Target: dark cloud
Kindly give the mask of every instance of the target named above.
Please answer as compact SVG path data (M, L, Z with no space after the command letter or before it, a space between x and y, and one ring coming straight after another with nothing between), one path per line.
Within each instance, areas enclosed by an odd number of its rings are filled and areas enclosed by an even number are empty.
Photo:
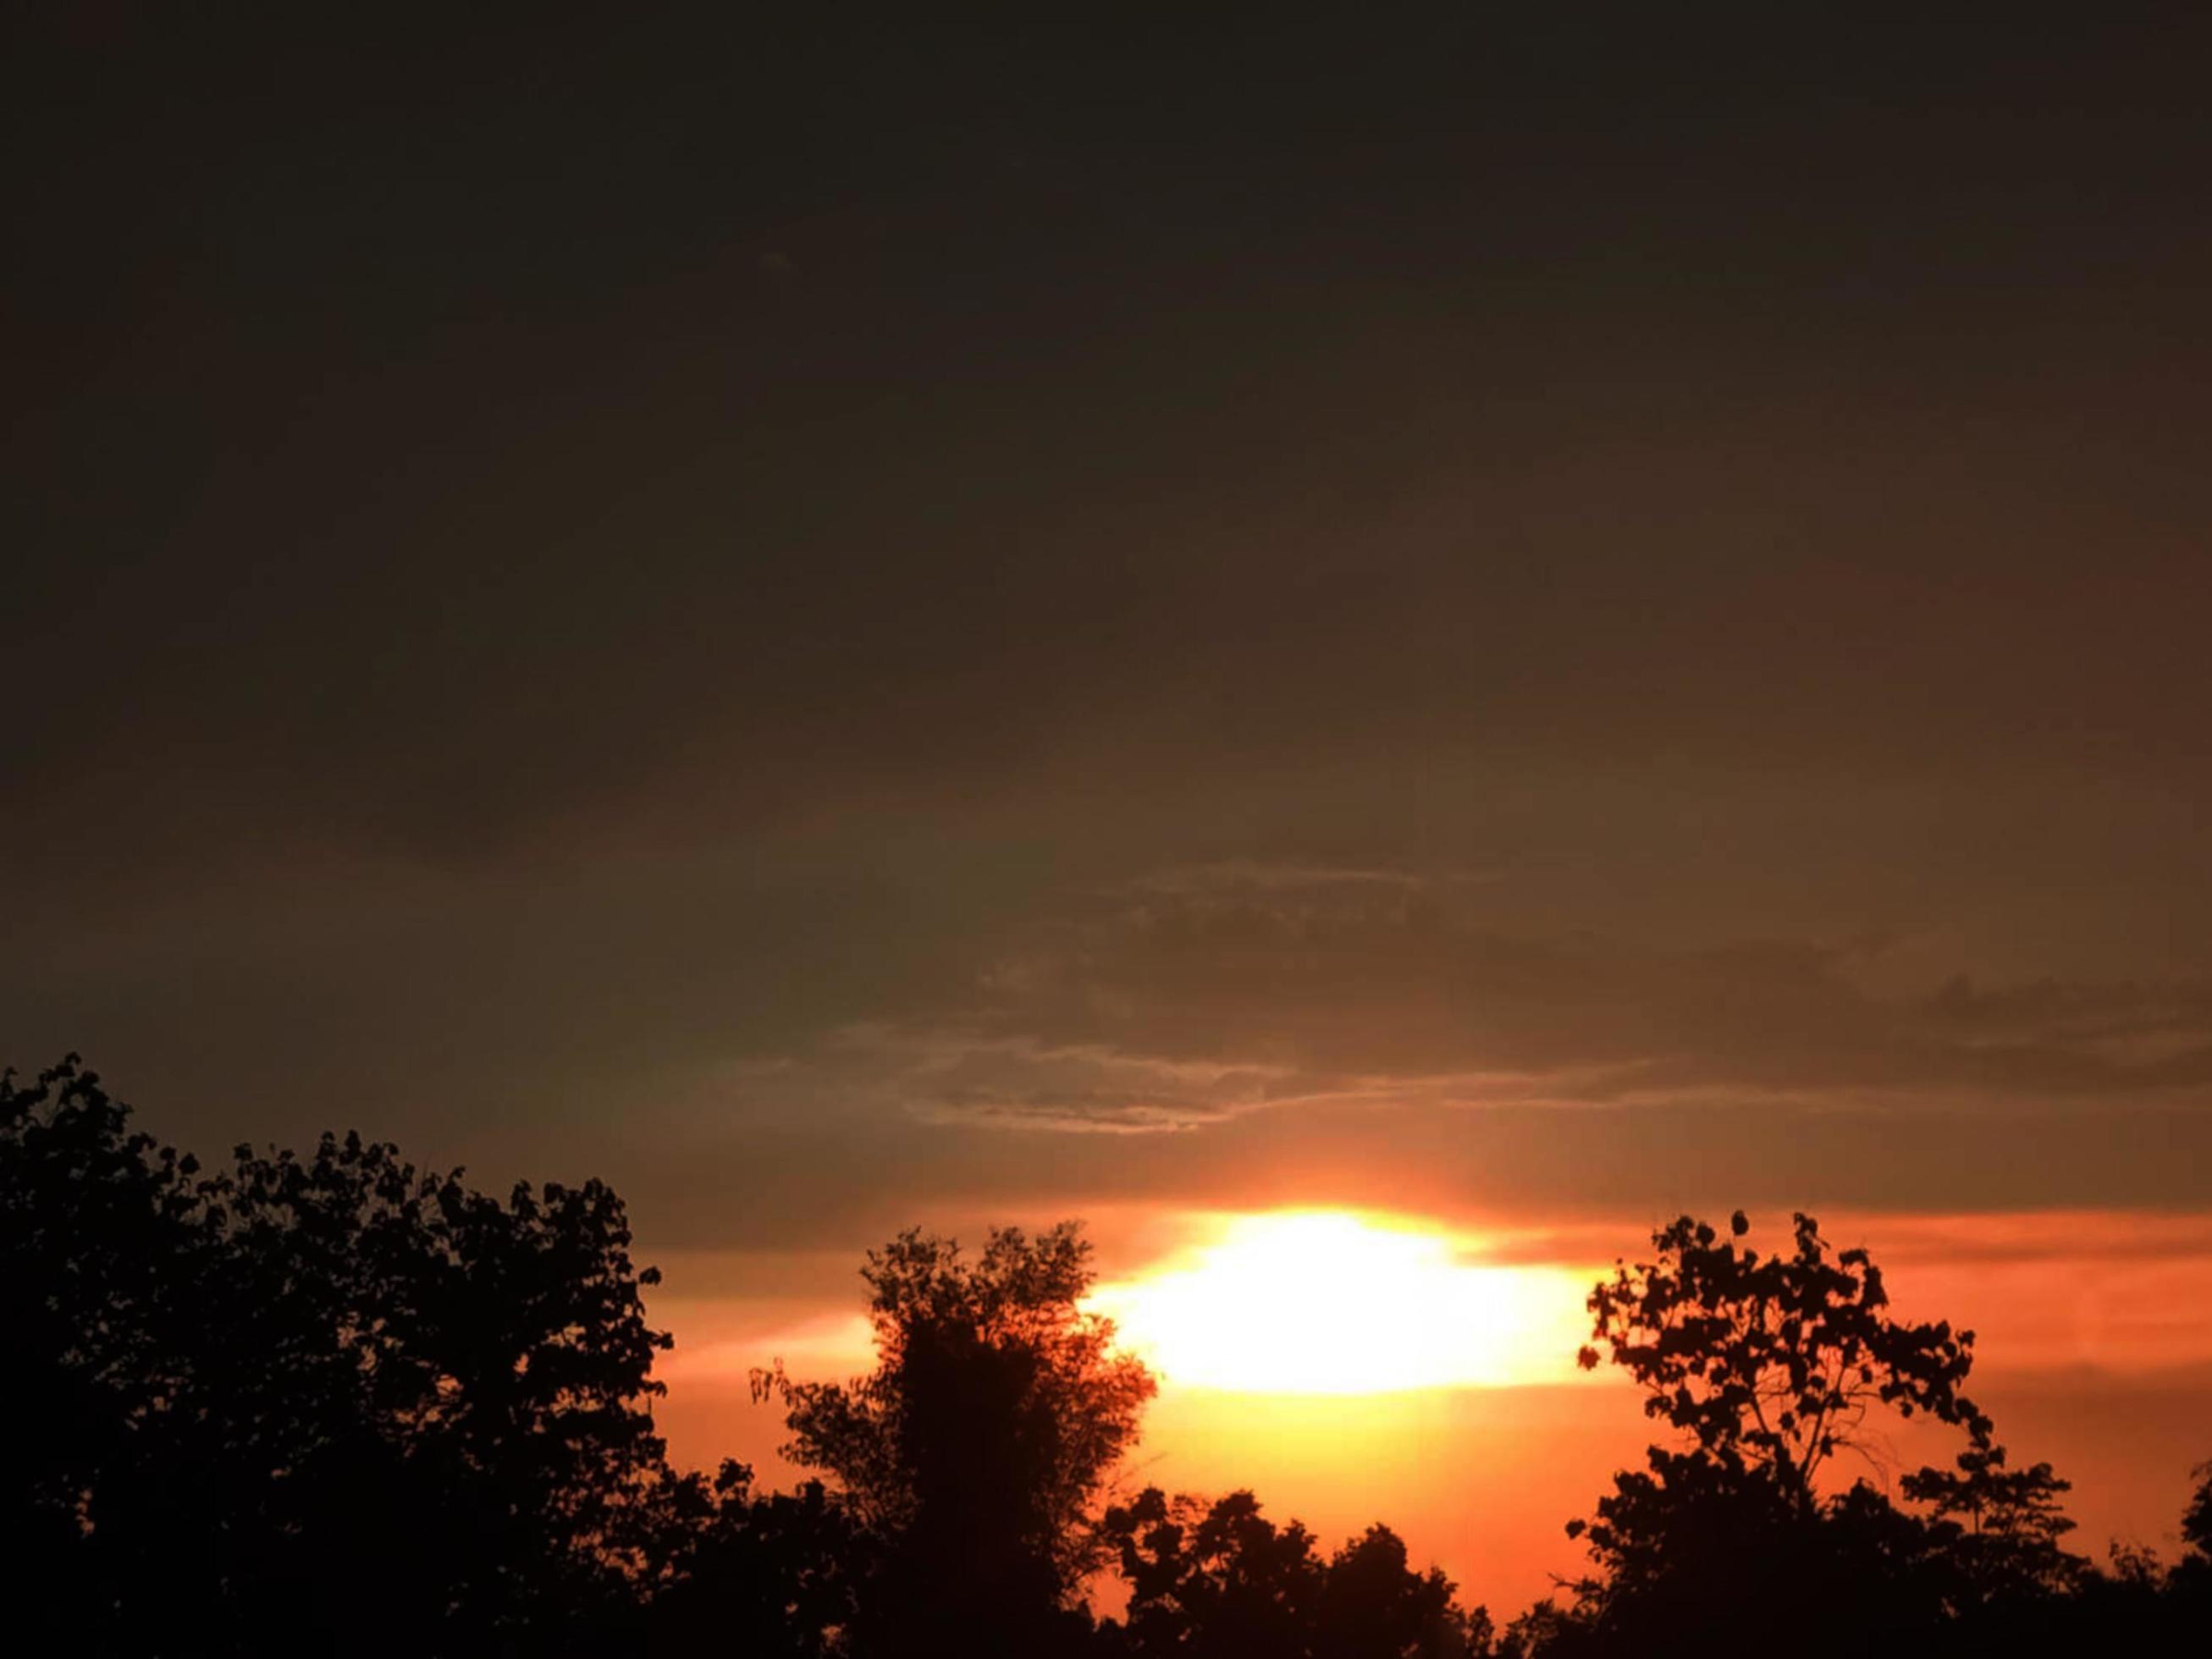
M1176 790L1211 772L1386 754L1409 769L1447 750L1617 767L1659 753L1880 777L1975 767L2014 776L2202 769L2197 615L2175 605L2203 507L2186 308L2205 258L2172 41L2117 22L2069 36L1949 31L1735 32L1719 56L1628 18L1565 29L1443 15L1355 51L1294 27L1055 42L1051 31L821 35L794 24L668 58L669 42L455 40L269 38L242 56L142 19L74 52L20 121L58 120L72 88L112 118L40 198L72 233L39 239L32 351L54 394L27 412L32 575L17 621L31 717L9 734L27 799L6 830L19 866L99 885L337 852L460 863L1060 787L1103 772L1130 790ZM588 118L568 102L578 75L604 90ZM186 87L253 82L230 106ZM763 258L807 274L764 287Z
M23 258L10 265L9 696L0 1052L22 1064L83 1048L169 1133L206 1146L353 1122L495 1176L606 1170L672 1237L827 1238L939 1204L1425 1192L1440 1202L1642 1204L1700 1183L1883 1203L2176 1202L2204 1138L2212 1043L2203 535L2205 155L2197 21L1731 18L1716 33L1625 7L1554 18L1455 5L1397 23L994 27L746 18L670 31L301 20L249 33L119 8L61 28L11 106Z
M1480 899L1457 902L1401 872L1270 870L1256 888L1249 870L1229 868L1212 896L1194 891L1191 875L1136 884L1142 898L1045 931L1036 947L1001 958L979 984L969 1049L952 1030L935 1040L968 1060L1019 1061L1036 1073L1036 1118L1092 1120L1097 1106L1044 1074L1087 1073L1130 1103L1129 1122L1176 1126L1161 1085L1197 1119L1224 1112L1218 1079L1250 1079L1244 1104L1330 1095L1413 1097L1480 1103L1522 1100L1623 1103L1726 1091L1780 1101L1818 1099L1843 1091L1919 1102L2130 1097L2203 1102L2212 1084L2212 991L2201 985L2061 985L2049 982L1984 994L1954 978L1933 997L1870 996L1849 975L1865 948L1754 939L1698 949L1655 950L1599 937L1515 938L1485 926ZM1002 1084L975 1103L994 1118L1018 1115L1022 1100Z

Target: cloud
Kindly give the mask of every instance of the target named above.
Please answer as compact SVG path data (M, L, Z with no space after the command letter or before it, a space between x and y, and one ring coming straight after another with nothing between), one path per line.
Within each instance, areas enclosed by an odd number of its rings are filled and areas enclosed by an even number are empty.
M1109 1203L1356 1202L1522 1216L1759 1201L1940 1209L2044 1204L2191 1205L2212 1130L2200 1061L2212 1000L2187 976L2007 976L1933 928L1844 927L1759 939L1762 912L1701 870L1660 915L1620 904L1605 927L1580 925L1572 896L1597 878L1583 864L1516 864L1495 880L1459 879L1485 860L1329 858L1313 849L1135 860L1030 857L1005 841L877 836L744 842L706 856L514 872L498 884L392 868L339 884L270 881L106 926L58 927L6 966L9 1056L31 1065L73 1045L105 1069L155 1132L201 1150L356 1126L489 1182L600 1174L617 1182L647 1236L693 1247L767 1240L865 1243L915 1219L985 1215L1043 1219Z
M1286 1074L1279 1067L1162 1059L1085 1046L1048 1047L1024 1037L1004 1038L946 1031L914 1042L878 1031L848 1038L848 1042L896 1067L898 1090L910 1109L925 1120L1106 1132L1195 1127L1267 1103L1270 1087Z
M1481 883L1502 879L1502 872L1451 870L1435 873L1400 868L1347 866L1278 861L1242 857L1161 871L1132 878L1123 884L1127 891L1184 896L1213 896L1241 890L1266 894L1329 891L1348 888L1386 889L1408 892L1455 884Z
M1816 1105L1845 1097L1900 1106L2086 1102L2201 1103L2212 1097L2212 991L2194 983L2039 983L1984 991L1955 978L1931 994L1875 996L1857 983L1861 957L1882 941L1760 940L1674 951L1589 935L1540 937L1488 926L1480 901L1452 900L1412 872L1223 865L1135 881L1123 896L1062 911L991 963L956 1018L909 1030L903 1041L933 1057L908 1078L916 1109L1030 1127L1182 1128L1277 1103L1398 1099L1478 1105L1529 1102L1624 1105L1718 1098Z

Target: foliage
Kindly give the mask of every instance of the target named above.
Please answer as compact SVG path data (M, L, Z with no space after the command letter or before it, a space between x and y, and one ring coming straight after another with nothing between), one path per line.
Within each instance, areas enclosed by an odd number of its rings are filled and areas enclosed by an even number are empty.
M1207 1507L1188 1497L1170 1502L1160 1489L1151 1486L1130 1504L1109 1509L1101 1529L1130 1589L1126 1623L1127 1651L1136 1655L1188 1654L1197 1659L1245 1655L1290 1655L1308 1652L1326 1573L1310 1534L1295 1520L1280 1529L1260 1514L1260 1504L1249 1492L1234 1492Z
M1314 1652L1317 1659L1446 1659L1446 1656L1481 1655L1490 1646L1491 1626L1486 1609L1467 1611L1456 1603L1454 1583L1435 1565L1422 1574L1412 1571L1406 1544L1392 1529L1378 1523L1348 1542L1332 1557L1324 1586Z
M1654 1235L1655 1261L1618 1268L1589 1297L1595 1335L1644 1390L1646 1413L1677 1431L1678 1444L1650 1448L1645 1470L1620 1473L1591 1521L1570 1522L1570 1535L1585 1536L1599 1574L1579 1583L1578 1627L1646 1644L1713 1639L1721 1627L1745 1635L1799 1603L1828 1607L1816 1639L1844 1648L1931 1637L1948 1622L2068 1591L2087 1568L2058 1542L2071 1526L2059 1507L2067 1486L2045 1464L2010 1470L1990 1419L1961 1391L1972 1364L1973 1333L1893 1318L1880 1270L1860 1249L1832 1255L1811 1217L1796 1216L1790 1250L1764 1256L1741 1242L1750 1227L1738 1211L1724 1240L1714 1227L1683 1216ZM1920 1468L1899 1483L1911 1512L1863 1480L1833 1492L1820 1480L1839 1451L1867 1452L1869 1419L1877 1409L1929 1416L1962 1431L1966 1443L1952 1469ZM1579 1355L1586 1368L1599 1362L1594 1346Z
M388 1145L325 1136L307 1158L242 1148L217 1172L154 1141L73 1058L27 1084L0 1075L0 1545L11 1577L10 1632L27 1650L131 1656L424 1653L433 1657L724 1650L781 1659L1609 1659L1785 1642L1795 1654L2194 1651L2212 1617L2212 1464L2197 1469L2176 1565L2118 1547L2103 1572L2066 1551L2065 1483L2042 1462L2016 1468L1966 1395L1972 1334L1895 1320L1864 1251L1834 1254L1801 1215L1790 1251L1767 1257L1686 1217L1655 1235L1656 1261L1619 1270L1591 1294L1594 1336L1644 1389L1646 1411L1674 1431L1577 1523L1595 1569L1567 1605L1542 1601L1499 1634L1380 1525L1324 1558L1304 1526L1270 1521L1249 1491L1207 1503L1150 1489L1093 1518L1155 1384L1082 1304L1091 1268L1077 1228L994 1232L979 1258L915 1231L866 1258L878 1369L843 1386L757 1377L787 1407L793 1455L831 1478L763 1495L736 1462L709 1477L672 1471L651 1418L653 1359L670 1340L647 1326L622 1205L598 1182L483 1195L453 1174L420 1174ZM1929 1415L1964 1437L1953 1463L1903 1474L1897 1495L1834 1476L1839 1453L1869 1450L1877 1412ZM1095 1625L1083 1597L1102 1564L1125 1581L1127 1616Z
M2212 1565L2212 1462L2208 1462L2191 1471L2197 1483L2182 1519L2180 1531L2184 1543L2194 1558Z
M1 1548L24 1583L46 1586L32 1634L58 1640L77 1629L100 1630L106 1604L90 1569L88 1540L95 1513L112 1529L110 1484L133 1456L141 1428L180 1394L189 1376L185 1350L194 1337L187 1294L207 1233L195 1179L198 1166L127 1127L127 1112L70 1058L22 1086L12 1070L0 1075L0 1324L9 1334L9 1362L0 1368L0 1408L11 1431L0 1439Z
M1411 1571L1404 1543L1388 1528L1376 1525L1322 1562L1311 1534L1295 1520L1281 1528L1266 1518L1250 1492L1234 1492L1208 1505L1188 1497L1173 1499L1152 1486L1128 1504L1109 1508L1101 1528L1130 1590L1128 1606L1114 1650L1133 1656L1188 1656L1188 1659L1411 1659L1486 1651L1490 1630L1486 1614L1463 1613L1441 1571Z
M1923 1546L1954 1582L1947 1599L1954 1610L2063 1594L2075 1586L2088 1564L2065 1550L2059 1540L2075 1526L2060 1507L2070 1483L2057 1478L2047 1462L2008 1470L2002 1446L1973 1447L1958 1455L1955 1471L1925 1468L1904 1475L1899 1486L1907 1498L1923 1506L1928 1535Z
M819 1481L805 1483L793 1493L757 1494L749 1467L728 1460L712 1480L696 1473L666 1483L660 1492L663 1547L656 1553L645 1646L657 1651L685 1652L723 1649L763 1659L823 1659L841 1650L842 1633L852 1623L854 1580L862 1563L864 1541Z
M1737 1211L1726 1241L1709 1224L1683 1216L1654 1235L1656 1262L1620 1267L1589 1297L1595 1336L1645 1391L1644 1412L1684 1434L1698 1460L1757 1480L1802 1514L1814 1508L1820 1470L1838 1450L1856 1447L1869 1407L1879 1403L1907 1418L1920 1411L1965 1428L1976 1448L1987 1445L1991 1424L1959 1390L1972 1366L1972 1332L1954 1332L1948 1322L1907 1324L1890 1318L1882 1275L1863 1249L1846 1249L1832 1258L1812 1217L1795 1216L1793 1250L1764 1256L1740 1242L1750 1224ZM1586 1370L1599 1364L1598 1349L1586 1346L1577 1357Z
M177 1621L261 1628L338 1652L389 1644L325 1585L343 1578L378 1583L380 1609L432 1642L498 1653L557 1629L580 1635L613 1603L645 1544L646 1496L663 1465L649 1411L651 1359L668 1340L647 1328L621 1203L602 1185L517 1187L504 1202L403 1163L392 1146L325 1136L307 1159L240 1148L230 1168L213 1176L135 1132L94 1077L70 1062L0 1097L0 1237L9 1328L37 1331L32 1365L10 1376L8 1403L26 1420L57 1413L67 1427L33 1468L10 1472L11 1525L76 1593L71 1618L135 1648Z
M1031 1644L1060 1626L1097 1558L1090 1510L1134 1437L1156 1382L1139 1360L1115 1351L1112 1322L1080 1308L1091 1280L1087 1241L1067 1222L1032 1239L1018 1228L994 1229L979 1258L964 1257L957 1242L910 1231L867 1257L864 1268L878 1362L874 1373L844 1384L793 1381L779 1370L756 1376L757 1391L782 1400L793 1437L785 1455L834 1477L842 1498L881 1548L876 1573L861 1596L861 1626L880 1613L871 1639L884 1644L951 1640L947 1632L1004 1631L1006 1644Z

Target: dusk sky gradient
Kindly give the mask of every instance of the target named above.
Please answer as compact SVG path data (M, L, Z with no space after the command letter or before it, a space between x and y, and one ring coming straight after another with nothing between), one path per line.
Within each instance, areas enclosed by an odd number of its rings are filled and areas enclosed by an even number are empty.
M775 1443L741 1370L857 1310L859 1253L899 1227L1091 1218L1109 1279L1143 1274L1222 1215L1300 1206L1422 1217L1505 1260L1595 1268L1678 1210L1813 1211L1881 1255L1903 1305L1975 1325L2004 1437L2075 1475L2085 1544L2167 1541L2212 1416L2212 133L2203 94L2212 27L2188 10L1460 6L1283 13L860 15L817 8L476 21L66 8L10 92L9 637L0 1058L26 1068L81 1050L160 1136L206 1151L354 1126L487 1183L603 1175L624 1194L679 1342L665 1418L690 1458ZM1291 1395L1227 1417L1172 1387L1155 1413L1156 1480L1239 1484L1340 1531L1381 1517L1509 1608L1577 1563L1559 1532L1646 1432L1619 1385L1560 1383L1346 1406L1326 1433L1372 1455L1363 1485L1305 1464L1322 1405Z

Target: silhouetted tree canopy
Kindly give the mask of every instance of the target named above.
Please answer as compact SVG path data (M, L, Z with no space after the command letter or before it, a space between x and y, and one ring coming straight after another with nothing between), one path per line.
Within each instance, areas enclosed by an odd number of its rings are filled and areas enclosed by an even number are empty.
M1436 1659L1486 1651L1491 1632L1488 1614L1480 1607L1470 1613L1457 1605L1454 1583L1436 1566L1418 1573L1411 1569L1407 1545L1390 1528L1376 1522L1332 1555L1324 1584L1314 1651L1316 1659Z
M655 1650L676 1653L726 1651L762 1659L821 1659L846 1651L843 1636L853 1622L854 1581L865 1569L865 1542L820 1482L807 1482L793 1493L757 1494L749 1467L726 1461L712 1480L695 1474L671 1480L662 1488L661 1547L651 1563L650 1612L643 1628Z
M1079 1307L1092 1279L1087 1242L1066 1222L1034 1238L1014 1228L994 1230L979 1257L964 1257L957 1242L910 1231L869 1255L864 1268L878 1362L872 1374L843 1384L792 1380L778 1370L757 1376L757 1389L782 1399L793 1438L785 1453L799 1465L824 1470L881 1552L859 1611L862 1634L882 1650L925 1650L957 1638L970 1651L1030 1649L1061 1627L1097 1557L1090 1513L1109 1476L1133 1440L1156 1382L1139 1360L1115 1350L1112 1322Z
M2016 1602L2062 1594L2075 1586L2089 1564L2064 1549L2060 1540L2075 1527L2061 1505L2071 1484L2056 1476L2048 1462L2008 1470L2002 1446L1970 1448L1958 1455L1954 1469L1922 1468L1902 1476L1899 1490L1922 1509L1925 1553L1942 1564L1950 1581L1946 1602L1954 1613L1999 1602Z
M2184 1515L2180 1528L2182 1539L2194 1558L2212 1565L2212 1461L2198 1466L2193 1473L2197 1482L2190 1504Z
M2058 1506L2067 1486L2045 1464L2010 1470L1990 1419L1962 1391L1972 1363L1973 1333L1891 1316L1881 1271L1861 1249L1832 1254L1810 1216L1795 1217L1790 1249L1763 1255L1744 1242L1750 1224L1737 1212L1726 1236L1686 1216L1654 1234L1655 1261L1617 1268L1589 1297L1594 1336L1645 1392L1645 1413L1677 1431L1676 1444L1650 1448L1645 1469L1620 1473L1591 1521L1570 1522L1569 1534L1585 1537L1599 1574L1578 1585L1581 1628L1662 1645L1749 1632L1797 1603L1828 1608L1808 1639L1830 1649L1929 1638L1951 1620L2067 1591L2087 1566L2058 1543L2071 1526ZM1905 1419L1921 1413L1960 1430L1966 1443L1952 1469L1925 1468L1904 1475L1899 1489L1919 1510L1906 1511L1865 1480L1833 1492L1820 1479L1839 1451L1868 1449L1874 1413L1887 1409ZM1600 1363L1597 1347L1579 1353L1585 1368Z
M9 1543L61 1589L52 1604L68 1627L125 1651L368 1650L390 1647L395 1628L433 1646L491 1654L538 1644L603 1617L647 1544L644 1493L663 1466L650 1413L652 1358L668 1340L646 1325L623 1206L603 1185L519 1187L503 1201L404 1164L391 1146L325 1137L308 1158L239 1149L229 1169L212 1175L135 1132L93 1074L68 1063L0 1094L0 1292L7 1328L34 1332L28 1365L6 1368L9 1421L57 1424L55 1433L11 1437ZM331 1585L374 1586L377 1620ZM210 1632L261 1632L228 1642Z
M1880 1273L1863 1250L1832 1254L1808 1217L1774 1255L1685 1217L1655 1235L1655 1260L1618 1270L1590 1295L1593 1333L1672 1434L1578 1522L1592 1572L1498 1632L1380 1524L1324 1558L1304 1526L1270 1521L1251 1492L1170 1499L1156 1486L1097 1514L1155 1383L1082 1303L1092 1274L1078 1228L994 1231L979 1257L915 1231L866 1258L877 1369L843 1385L756 1376L787 1410L792 1456L830 1478L768 1493L735 1462L712 1477L672 1469L651 1416L653 1359L671 1341L647 1324L623 1206L603 1185L517 1187L503 1200L407 1164L390 1145L325 1136L307 1158L241 1148L216 1172L146 1136L73 1057L27 1084L0 1075L0 1543L11 1650L118 1658L416 1652L435 1659L720 1651L785 1659L1616 1659L1768 1648L1800 1656L2197 1652L2212 1627L2212 1464L2197 1468L2176 1565L2118 1546L2103 1571L2067 1551L2066 1484L2044 1462L2014 1468L1966 1395L1972 1334L1891 1316ZM1881 1413L1930 1417L1964 1441L1950 1465L1844 1484L1838 1454L1871 1450ZM1086 1597L1109 1567L1127 1590L1123 1617L1095 1621Z
M1404 1544L1388 1527L1376 1525L1323 1562L1311 1534L1296 1521L1279 1528L1261 1515L1259 1501L1249 1492L1233 1492L1211 1504L1187 1497L1171 1500L1153 1486L1127 1504L1109 1509L1101 1530L1130 1589L1126 1616L1109 1650L1133 1656L1187 1656L1188 1659L1443 1659L1488 1650L1490 1628L1486 1613L1463 1612L1441 1571L1412 1571Z
M1109 1509L1101 1534L1115 1551L1130 1592L1125 1622L1128 1652L1139 1655L1188 1654L1197 1659L1237 1655L1291 1655L1309 1652L1325 1574L1311 1535L1295 1520L1281 1528L1261 1515L1260 1504L1249 1491L1230 1494L1208 1505L1191 1498L1171 1500L1157 1487L1146 1489L1131 1504Z
M131 1487L141 1429L179 1396L189 1378L188 1347L198 1340L191 1289L207 1233L195 1180L198 1166L127 1127L127 1112L70 1059L21 1086L12 1070L0 1079L0 1326L9 1333L10 1354L0 1370L0 1413L4 1413L4 1555L22 1583L45 1587L33 1604L33 1637L56 1642L77 1631L98 1633L111 1620L112 1595L101 1594L88 1536L96 1516L109 1533L100 1549L113 1574L128 1570L123 1493Z
M1589 1297L1595 1336L1645 1392L1644 1412L1683 1434L1693 1455L1716 1468L1752 1476L1800 1511L1814 1507L1820 1470L1838 1450L1856 1446L1869 1405L1881 1404L1910 1419L1917 1410L1965 1428L1976 1446L1987 1443L1990 1423L1959 1389L1972 1366L1972 1332L1954 1332L1948 1322L1905 1323L1891 1318L1882 1275L1862 1249L1832 1256L1812 1217L1795 1217L1792 1250L1764 1255L1741 1242L1750 1224L1738 1211L1725 1240L1711 1225L1683 1216L1654 1235L1655 1262L1619 1267ZM1586 1346L1577 1357L1586 1370L1599 1364L1598 1349Z

